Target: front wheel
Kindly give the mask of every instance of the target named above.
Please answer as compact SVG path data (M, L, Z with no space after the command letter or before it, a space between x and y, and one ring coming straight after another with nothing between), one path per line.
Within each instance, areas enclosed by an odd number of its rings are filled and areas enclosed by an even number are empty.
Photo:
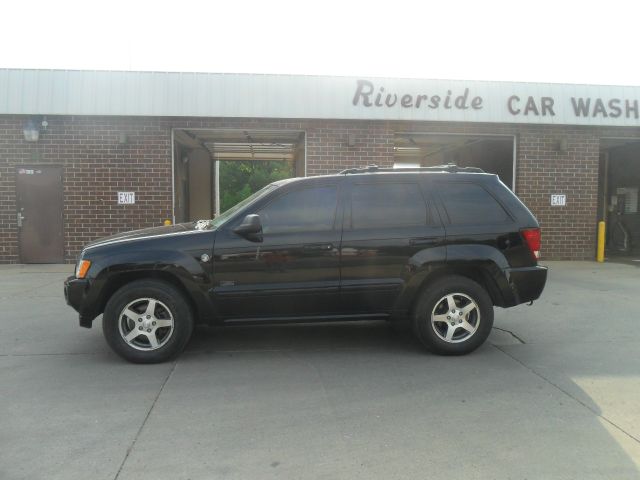
M414 311L413 322L414 330L418 338L427 349L441 355L460 355L470 353L481 345L490 334L493 323L493 305L491 299L485 290L477 283L465 277L459 276L449 276L435 282L424 289Z
M193 316L189 305L181 292L168 283L155 280L142 280L130 283L120 288L108 301L103 316L103 332L108 344L119 355L129 361L137 363L158 363L168 360L181 352L189 340L193 330Z

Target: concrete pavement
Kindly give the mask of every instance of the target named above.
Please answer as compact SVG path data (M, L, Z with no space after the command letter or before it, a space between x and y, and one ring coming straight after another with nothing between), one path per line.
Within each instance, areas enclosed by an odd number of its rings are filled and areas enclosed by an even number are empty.
M551 262L550 280L542 299L534 305L496 311L495 329L487 344L469 357L442 358L426 353L408 336L391 332L384 323L210 329L198 328L188 350L174 363L148 366L127 364L110 352L102 339L99 320L90 331L77 326L77 315L63 303L61 283L71 266L0 266L0 479L4 479L321 479L531 479L640 478L640 335L638 309L640 270L632 265Z

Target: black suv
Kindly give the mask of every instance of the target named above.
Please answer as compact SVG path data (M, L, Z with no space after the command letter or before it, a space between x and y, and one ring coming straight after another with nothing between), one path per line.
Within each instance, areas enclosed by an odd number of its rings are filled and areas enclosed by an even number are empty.
M133 231L95 241L83 249L74 275L65 281L66 302L79 312L80 326L91 327L93 319L102 313L104 336L114 351L129 361L148 363L164 361L182 351L192 334L194 324L223 325L257 323L376 319L410 323L419 340L429 349L440 354L466 354L484 343L493 324L493 306L509 307L538 299L546 283L547 269L537 265L540 247L540 226L529 210L497 177L475 168L444 167L391 170L374 167L347 170L335 175L284 180L269 185L212 220Z

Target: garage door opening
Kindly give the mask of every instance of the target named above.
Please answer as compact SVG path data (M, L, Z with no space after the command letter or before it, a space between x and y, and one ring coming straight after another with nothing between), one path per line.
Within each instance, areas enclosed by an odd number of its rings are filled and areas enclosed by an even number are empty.
M175 129L174 134L174 221L178 223L203 219L209 219L229 208L271 182L286 178L305 175L305 135L303 131L287 131L224 129Z
M515 155L515 137L509 136L441 134L397 133L395 137L394 152L394 167L398 168L409 167L426 167L453 163L459 166L465 166L478 167L489 173L496 173L509 188L514 189Z
M640 178L640 139L626 139L604 138L600 141L599 203L599 219L606 221L606 256L610 258L623 258L627 257L640 260L640 210L639 200Z

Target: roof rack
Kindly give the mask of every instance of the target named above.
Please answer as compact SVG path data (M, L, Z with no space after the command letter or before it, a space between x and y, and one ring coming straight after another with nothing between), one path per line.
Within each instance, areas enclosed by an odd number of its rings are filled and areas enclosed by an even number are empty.
M421 172L423 171L457 173L486 173L485 171L477 167L460 167L452 163L436 166L424 167L394 168L382 168L376 165L369 165L365 167L359 167L346 169L338 173L344 175L362 173L387 172Z

